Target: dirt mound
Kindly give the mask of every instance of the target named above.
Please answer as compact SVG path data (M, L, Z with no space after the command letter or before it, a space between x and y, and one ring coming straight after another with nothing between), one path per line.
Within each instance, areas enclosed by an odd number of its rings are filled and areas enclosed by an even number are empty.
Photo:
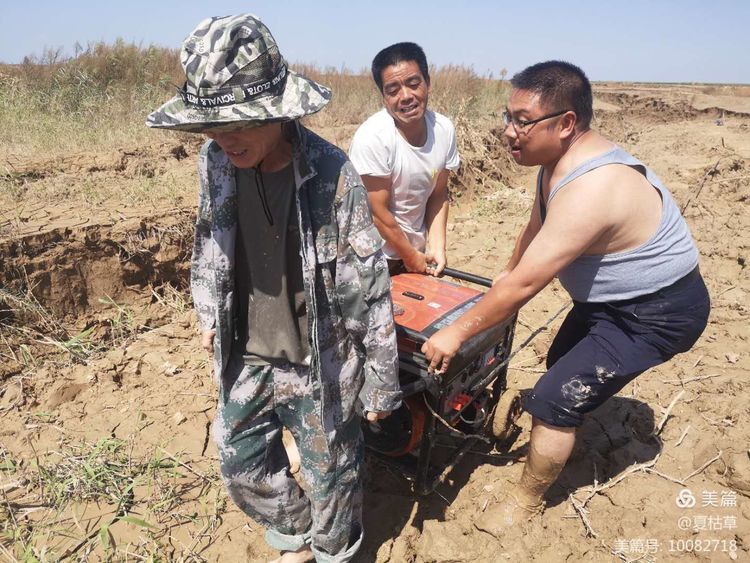
M197 180L194 173L195 161L201 142L200 136L183 134L172 141L149 146L111 149L97 153L81 152L37 160L19 161L18 157L8 157L0 170L0 241L21 238L25 236L81 227L111 226L128 219L135 219L171 209L178 213L181 206L194 204L197 192Z
M121 222L114 226L97 226L73 229L62 229L0 243L0 328L8 335L4 337L10 352L0 368L0 379L23 372L29 364L62 350L73 360L81 360L105 346L120 345L143 327L155 327L166 322L162 316L153 316L148 308L166 297L187 293L194 215L192 210Z
M114 226L96 226L59 230L0 243L0 286L30 295L56 317L78 316L92 308L96 309L98 300L107 297L114 299L124 298L132 288L143 288L150 283L170 283L185 289L188 272L188 262L192 241L193 209L186 209L179 212L122 222Z
M747 112L738 111L712 106L697 108L691 103L683 100L673 101L657 97L645 96L638 94L603 92L597 92L596 97L625 111L643 118L647 117L650 121L667 121L693 119L699 116L706 116L718 118L726 116L745 118L750 117Z
M165 164L173 160L179 161L196 155L202 143L201 136L186 137L184 140L177 140L161 143L146 147L122 148L107 152L84 152L71 155L62 155L47 159L21 161L11 158L6 161L5 172L0 179L17 184L24 184L52 176L65 174L66 175L80 176L95 172L109 172L126 177L151 177L164 173L166 168Z
M461 161L458 174L451 175L449 186L453 199L473 200L501 190L509 185L517 167L507 151L502 129L489 127L469 118L461 112L454 120ZM496 115L492 119L500 119Z

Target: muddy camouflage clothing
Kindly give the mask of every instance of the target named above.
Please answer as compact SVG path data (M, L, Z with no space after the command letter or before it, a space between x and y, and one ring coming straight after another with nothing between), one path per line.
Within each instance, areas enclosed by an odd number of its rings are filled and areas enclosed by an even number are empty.
M383 242L372 222L365 188L343 152L296 123L292 158L297 209L311 357L310 367L285 364L251 367L242 360L243 344L234 332L234 261L238 219L235 176L236 170L218 144L209 140L202 149L199 160L201 189L196 227L191 277L192 292L201 330L215 329L214 370L221 393L213 433L219 449L222 474L233 501L254 519L267 527L268 544L283 550L294 550L309 543L318 561L345 562L352 558L362 541L360 468L362 449L359 421L354 408L359 395L367 411L394 410L399 404L396 342L387 265L381 250ZM306 495L288 472L289 463L281 441L281 426L289 428L298 443L302 462L301 475L308 485Z
M335 432L335 439L328 445L313 392L314 383L307 366L285 364L254 366L246 364L239 353L233 353L224 376L212 434L219 447L222 475L231 498L246 514L267 528L265 541L278 550L294 551L306 544L310 545L317 561L342 563L351 560L362 543L362 494L360 473L363 451L359 419L354 415ZM291 430L299 449L301 463L299 476L305 484L304 491L289 472L289 461L281 439L282 425Z
M297 134L294 141L293 162L301 240L301 253L311 352L311 369L326 431L331 432L351 417L358 395L367 411L391 411L399 406L398 362L387 264L381 250L383 241L372 221L366 191L343 151L300 126L295 124ZM203 146L199 159L200 195L191 273L192 294L201 330L216 329L214 359L215 375L219 381L227 365L234 336L233 313L235 243L237 222L235 168L217 144L210 140Z

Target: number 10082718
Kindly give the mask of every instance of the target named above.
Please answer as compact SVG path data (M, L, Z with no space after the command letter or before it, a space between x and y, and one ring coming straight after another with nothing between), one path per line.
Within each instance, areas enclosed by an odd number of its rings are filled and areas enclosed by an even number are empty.
M668 551L673 552L736 552L738 548L736 539L729 540L725 539L670 539Z

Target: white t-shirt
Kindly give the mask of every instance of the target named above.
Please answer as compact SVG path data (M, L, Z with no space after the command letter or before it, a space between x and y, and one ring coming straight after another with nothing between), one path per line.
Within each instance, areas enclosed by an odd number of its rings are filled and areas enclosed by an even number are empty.
M458 169L459 162L454 125L447 117L429 110L425 113L427 128L427 139L423 147L413 147L398 133L393 118L383 109L364 121L355 134L349 152L350 159L359 174L380 177L390 177L392 184L390 210L412 246L424 253L426 244L425 212L428 199L434 190L439 173L446 169L454 171ZM386 256L392 259L400 258L396 250L387 244L383 249Z

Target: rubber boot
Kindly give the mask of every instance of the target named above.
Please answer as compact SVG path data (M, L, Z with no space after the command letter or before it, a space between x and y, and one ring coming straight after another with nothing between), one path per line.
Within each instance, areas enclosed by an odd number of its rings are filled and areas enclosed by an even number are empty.
M565 464L565 461L557 461L541 454L535 449L533 443L530 446L529 454L519 483L511 489L499 503L489 508L475 520L475 526L480 530L488 533L498 538L511 528L524 523L543 512L544 506L543 495L557 478Z

